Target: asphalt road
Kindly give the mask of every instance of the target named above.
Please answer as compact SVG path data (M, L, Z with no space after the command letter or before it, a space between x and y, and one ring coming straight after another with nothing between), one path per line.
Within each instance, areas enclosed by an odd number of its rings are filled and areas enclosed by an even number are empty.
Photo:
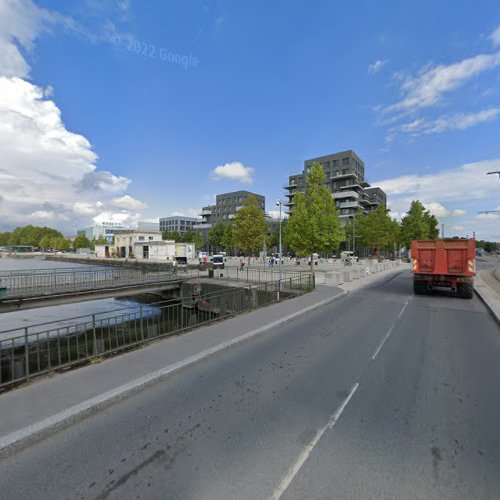
M477 298L467 300L444 296L413 296L410 273L405 271L382 283L353 292L349 296L202 363L0 462L0 498L5 499L111 498L240 499L372 498L479 499L500 498L500 330Z

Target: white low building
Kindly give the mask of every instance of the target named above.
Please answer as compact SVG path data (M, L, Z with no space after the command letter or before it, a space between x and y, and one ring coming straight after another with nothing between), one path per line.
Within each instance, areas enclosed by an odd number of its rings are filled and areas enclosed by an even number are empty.
M190 259L195 257L195 246L191 243L177 243L172 240L162 240L161 232L153 231L125 231L115 235L115 240L114 245L96 245L95 250L96 256L99 258L117 257L122 258L135 258L139 260L151 259L156 260L172 260L176 257L184 257Z

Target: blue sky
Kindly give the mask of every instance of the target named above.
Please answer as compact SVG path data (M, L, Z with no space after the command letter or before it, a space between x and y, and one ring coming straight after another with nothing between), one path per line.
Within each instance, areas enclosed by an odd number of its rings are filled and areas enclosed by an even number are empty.
M0 229L28 222L56 226L71 234L81 225L111 218L128 222L179 213L194 214L216 194L245 188L266 195L267 208L271 210L290 174L302 171L304 159L353 148L365 161L367 180L386 189L394 216L403 214L412 199L422 199L446 226L448 234L472 234L500 241L500 216L476 212L500 208L500 179L485 172L500 169L500 7L497 2L381 2L279 1L275 2L91 0L0 0L0 46L0 102L1 122L0 131Z

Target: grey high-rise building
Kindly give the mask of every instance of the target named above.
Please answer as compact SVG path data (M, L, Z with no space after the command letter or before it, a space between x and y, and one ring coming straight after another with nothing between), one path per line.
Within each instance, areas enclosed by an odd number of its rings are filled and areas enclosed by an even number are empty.
M220 223L226 224L235 218L237 212L241 208L248 197L252 195L255 197L260 208L265 212L265 197L261 195L247 191L239 191L216 195L216 203L202 208L201 214L202 220L192 228L196 230L200 231L205 245L208 238L208 232L215 224Z
M163 217L159 219L159 230L162 232L177 232L181 235L183 235L187 232L192 231L194 226L199 223L200 223L201 219L199 218L183 216L172 216L168 217Z
M303 173L291 175L286 186L288 202L284 204L293 212L294 202L294 196L299 192L304 192L306 178L313 164L317 163L323 168L326 178L324 182L332 194L341 219L345 222L360 209L367 213L381 204L386 204L386 195L382 189L376 187L372 188L365 178L365 163L353 150L349 150L307 160L304 163Z

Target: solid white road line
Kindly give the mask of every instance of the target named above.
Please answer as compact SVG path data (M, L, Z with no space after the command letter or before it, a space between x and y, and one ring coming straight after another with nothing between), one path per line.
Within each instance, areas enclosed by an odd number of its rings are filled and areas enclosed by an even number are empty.
M301 453L296 461L282 480L278 487L270 498L270 500L279 500L291 483L294 478L300 470L323 435L327 430L331 430L340 417L347 405L359 386L357 382L352 388L349 394L338 408L333 414L325 425L320 428L316 433L314 437Z

